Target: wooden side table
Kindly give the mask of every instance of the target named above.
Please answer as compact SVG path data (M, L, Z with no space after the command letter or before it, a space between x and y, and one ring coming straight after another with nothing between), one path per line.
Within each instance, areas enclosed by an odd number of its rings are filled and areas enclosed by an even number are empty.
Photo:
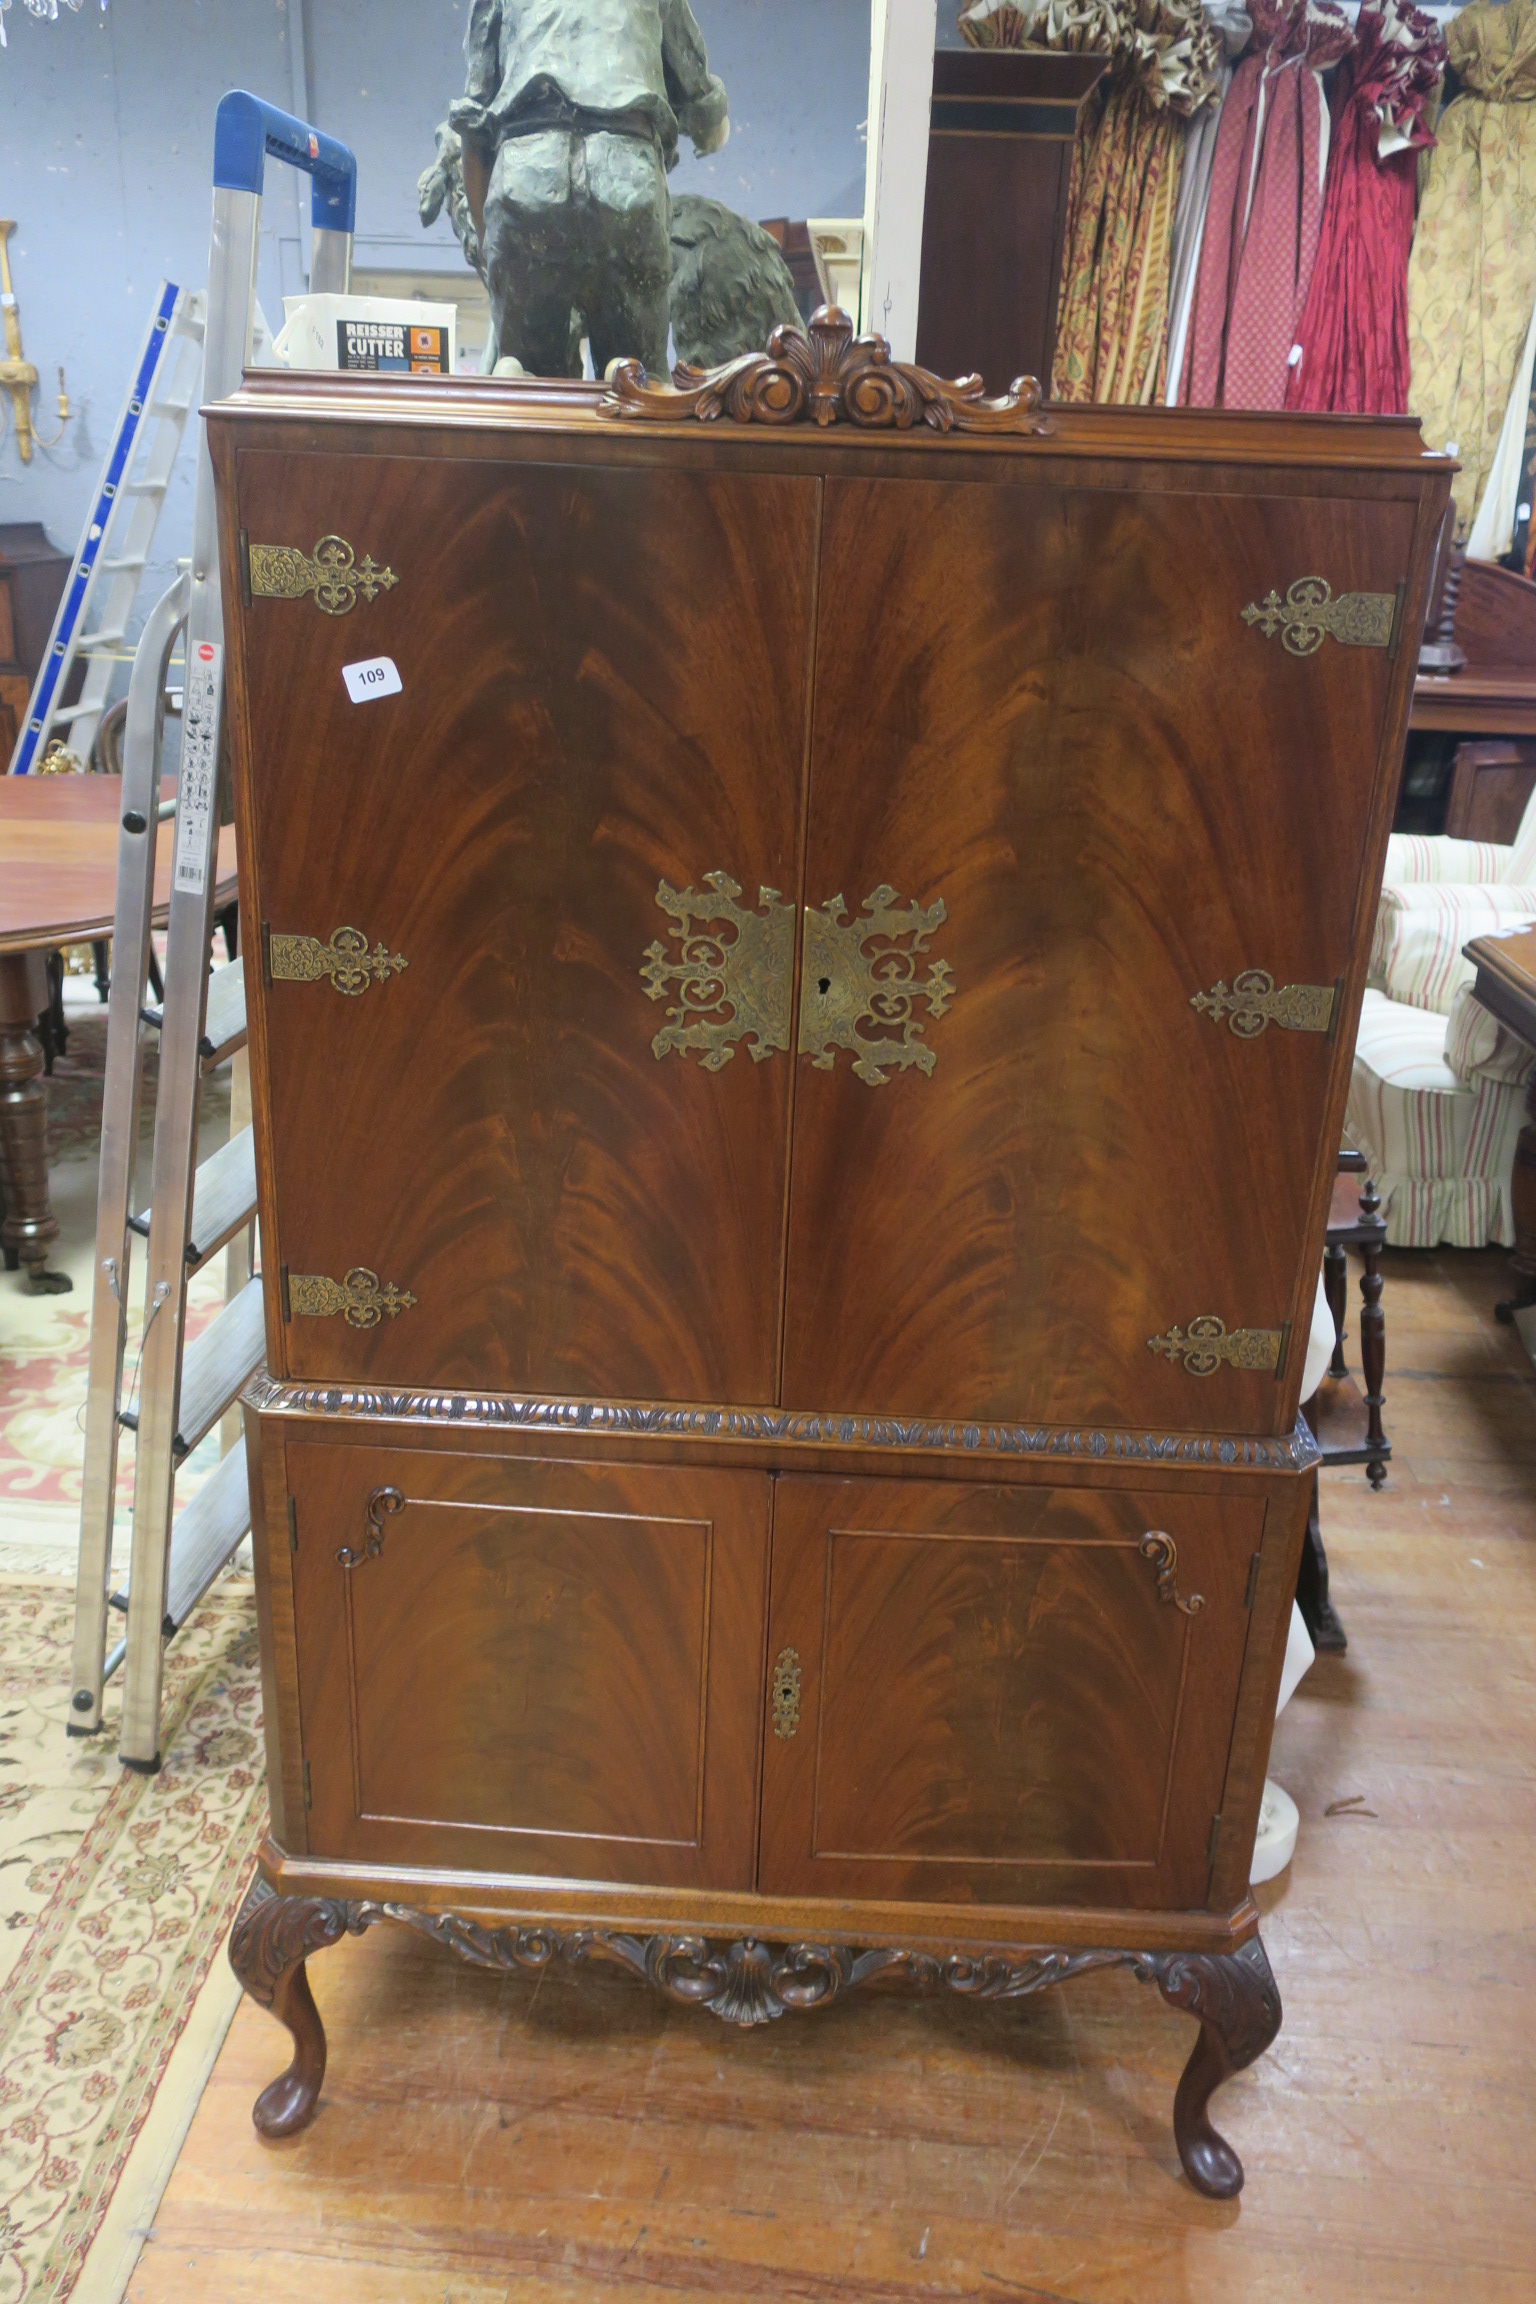
M73 1286L66 1275L47 1270L47 1255L59 1232L48 1195L44 1055L34 1027L48 1000L46 954L64 944L111 935L114 914L121 786L117 779L89 776L0 778L0 1191L4 1204L0 1243L8 1271L24 1266L34 1292L63 1292ZM154 923L165 924L173 856L169 825L157 845ZM227 828L220 836L216 904L234 902L234 832ZM164 796L173 797L175 784L167 780Z
M1536 925L1471 940L1462 951L1477 969L1472 996L1526 1046L1536 1052ZM1517 1143L1511 1189L1512 1212L1516 1238L1510 1261L1514 1284L1512 1296L1496 1306L1497 1317L1505 1321L1536 1302L1536 1077L1534 1073L1526 1089L1526 1118Z

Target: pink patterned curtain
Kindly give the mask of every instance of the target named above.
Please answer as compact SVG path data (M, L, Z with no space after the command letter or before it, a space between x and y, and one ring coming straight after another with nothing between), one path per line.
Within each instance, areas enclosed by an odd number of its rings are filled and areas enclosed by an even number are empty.
M1285 404L1291 350L1310 287L1322 220L1325 111L1319 74L1349 51L1353 38L1349 20L1327 0L1253 0L1253 44L1236 69L1220 123L1180 399L1196 405L1278 409Z

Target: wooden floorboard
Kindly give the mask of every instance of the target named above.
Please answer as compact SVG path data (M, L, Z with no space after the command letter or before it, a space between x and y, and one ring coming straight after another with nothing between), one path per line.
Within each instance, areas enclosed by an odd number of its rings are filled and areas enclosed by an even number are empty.
M402 1931L380 1928L310 1964L332 2051L319 2117L306 2135L278 2147L257 2141L249 2105L286 2058L286 2035L247 2002L237 2016L128 2291L133 2304L570 2304L671 2294L704 2304L994 2298L1025 2304L1403 2304L1533 2304L1536 2260L1536 1382L1515 1338L1492 1321L1502 1257L1387 1255L1389 1482L1374 1495L1357 1469L1324 1476L1323 1523L1349 1654L1319 1660L1279 1724L1271 1771L1299 1802L1302 1834L1290 1875L1260 1894L1286 2021L1273 2051L1215 2100L1249 2175L1239 2203L1203 2202L1179 2176L1168 2114L1193 2027L1127 1974L1093 1975L1015 2007L953 2007L867 1997L745 2034L663 2003L622 1974L488 1977Z

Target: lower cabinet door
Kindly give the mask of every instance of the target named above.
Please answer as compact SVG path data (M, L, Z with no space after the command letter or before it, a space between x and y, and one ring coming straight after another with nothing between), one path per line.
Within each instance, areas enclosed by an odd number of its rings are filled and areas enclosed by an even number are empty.
M311 1852L363 1861L683 1886L750 1887L756 1851L770 1492L767 1476L292 1443L286 1451L296 1544L293 1564L303 1748L309 1772Z
M1213 1821L1220 1807L1248 1629L1247 1582L1266 1516L1263 1500L785 1477L775 1502L760 1885L768 1892L899 1899L1195 1908L1206 1900Z

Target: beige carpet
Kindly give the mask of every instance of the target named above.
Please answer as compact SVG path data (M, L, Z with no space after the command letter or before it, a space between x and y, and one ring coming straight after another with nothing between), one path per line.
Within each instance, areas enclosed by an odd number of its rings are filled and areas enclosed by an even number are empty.
M235 2004L235 1984L219 1956L248 1877L265 1813L254 1603L248 1586L228 1581L211 1594L167 1653L163 1770L154 1778L122 1770L116 1756L115 1696L101 1738L65 1738L72 1592L63 1580L0 1579L0 2304L92 2304L119 2293ZM190 2017L199 2038L171 2069ZM127 2175L127 2215L108 2215ZM106 2262L92 2255L104 2237Z

